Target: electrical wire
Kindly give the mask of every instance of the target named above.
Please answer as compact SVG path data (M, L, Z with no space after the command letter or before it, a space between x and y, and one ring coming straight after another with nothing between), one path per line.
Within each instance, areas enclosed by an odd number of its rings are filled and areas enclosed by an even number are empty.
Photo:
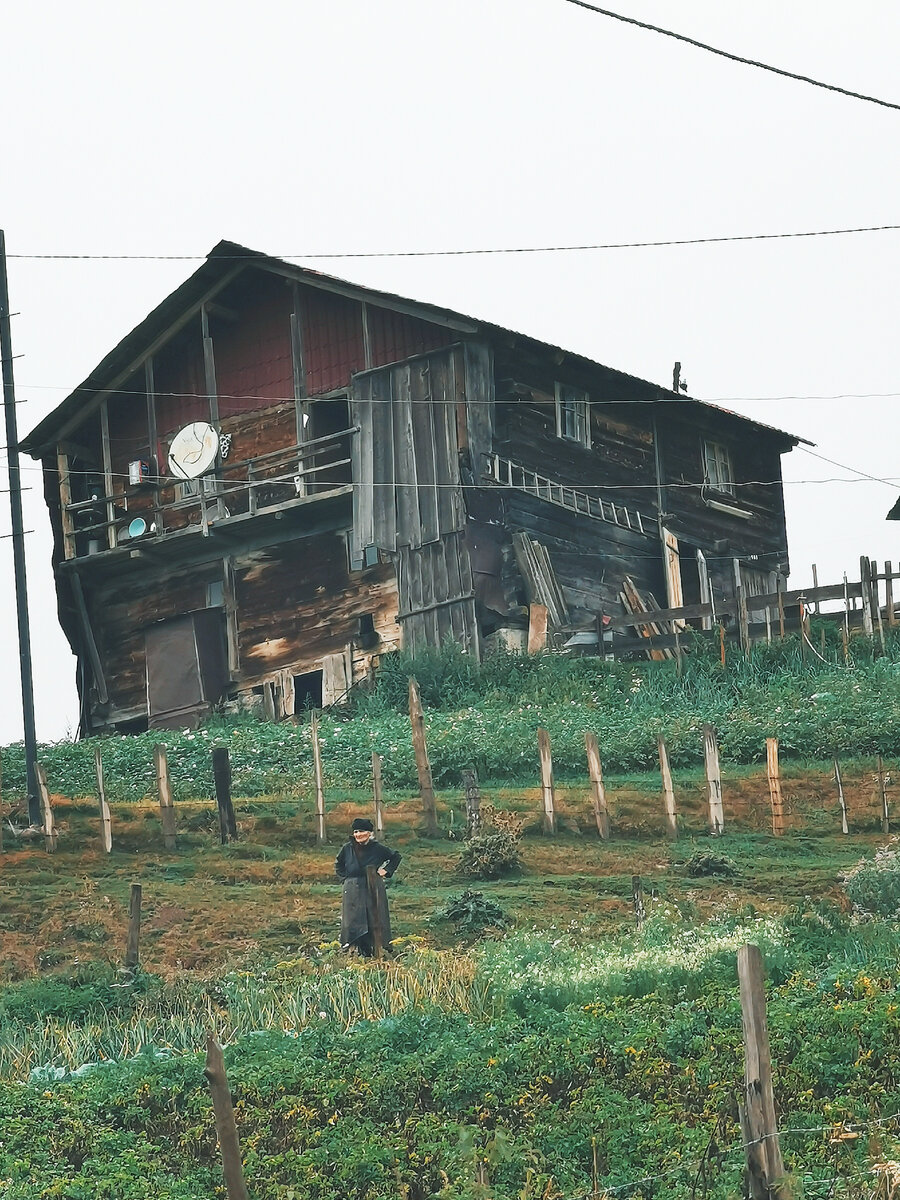
M658 248L694 245L793 239L894 231L900 230L900 224L879 225L787 232L712 236L610 243L422 250L296 253L275 255L255 253L215 254L215 261L264 261L268 258L276 258L282 261L301 260L320 260L405 258L554 253L607 250ZM199 254L161 254L7 253L7 259L66 261L206 261L211 256Z
M616 20L631 25L672 38L726 59L785 77L852 98L900 111L900 104L869 95L860 93L810 77L726 51L683 34L661 27L600 7L585 0L565 0L570 4Z

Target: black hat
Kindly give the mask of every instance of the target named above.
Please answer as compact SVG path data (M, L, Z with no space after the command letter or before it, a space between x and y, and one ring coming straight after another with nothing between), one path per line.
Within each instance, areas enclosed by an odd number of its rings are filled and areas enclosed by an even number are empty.
M351 832L365 831L374 832L374 824L370 819L364 818L357 818L353 820L351 827Z

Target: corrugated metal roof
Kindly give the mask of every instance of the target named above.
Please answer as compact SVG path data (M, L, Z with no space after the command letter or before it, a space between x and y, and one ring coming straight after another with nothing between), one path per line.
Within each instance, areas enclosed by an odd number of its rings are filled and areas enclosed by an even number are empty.
M637 384L650 391L642 400L664 403L686 403L721 412L745 424L778 436L789 446L810 441L721 407L692 397L681 397L660 386L534 337L438 306L366 287L223 240L212 249L204 263L111 350L79 386L20 442L20 448L35 457L50 449L66 428L79 420L95 403L100 392L116 389L182 317L248 267L274 270L298 281L447 326L460 333L517 340L550 357L562 355L572 364L605 371L630 384Z

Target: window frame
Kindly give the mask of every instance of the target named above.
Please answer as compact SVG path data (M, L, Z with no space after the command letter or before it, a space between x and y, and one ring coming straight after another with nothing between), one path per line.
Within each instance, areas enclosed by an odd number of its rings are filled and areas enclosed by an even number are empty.
M733 456L730 447L723 443L710 438L704 438L702 445L702 457L704 480L704 485L716 493L733 499L737 497Z
M574 385L561 383L557 381L555 385L556 425L556 434L559 438L576 443L588 449L591 449L591 405L589 393L584 389ZM575 432L568 431L570 417Z

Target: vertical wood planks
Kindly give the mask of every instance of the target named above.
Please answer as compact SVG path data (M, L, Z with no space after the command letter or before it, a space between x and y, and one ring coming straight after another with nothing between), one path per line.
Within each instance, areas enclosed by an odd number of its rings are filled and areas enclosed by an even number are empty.
M715 836L723 833L724 825L723 801L717 736L714 727L706 723L703 728L704 757L708 796L710 832Z
M784 1176L774 1105L771 1056L766 1017L763 959L759 947L746 943L738 950L737 961L740 992L745 1060L744 1101L739 1107L740 1123L744 1141L751 1195L754 1200L776 1200L780 1193L779 1182Z
M417 681L411 677L408 684L409 700L409 708L413 745L416 761L420 794L422 800L426 835L433 837L440 836L437 822L436 805L424 726L424 716Z
M540 759L541 785L543 816L543 829L545 834L556 835L557 827L555 808L555 792L553 776L550 738L547 730L540 728L537 732L537 736Z
M836 755L833 760L834 768L834 776L837 789L841 816L842 834L849 834L847 809L839 761Z
M323 773L319 735L319 719L317 711L312 711L310 725L310 733L312 748L314 772L316 824L316 840L319 845L326 843L325 809Z
M375 817L374 821L376 838L383 836L384 828L383 797L382 788L382 756L376 752L372 752L372 759L373 798L374 802Z
M96 746L94 752L95 772L97 783L97 790L102 844L106 853L111 853L112 847L111 816L110 811L105 795L105 790L102 755L100 748Z
M57 846L58 836L55 826L52 808L50 802L45 769L39 762L35 768L38 785L43 822L42 830L45 838L45 847L48 852L54 852Z
M667 749L664 739L660 736L658 740L658 752L663 791L667 836L672 840L676 840L678 835L677 816L672 777Z
M164 844L165 850L174 850L176 846L176 831L174 806L165 747L157 744L154 748L154 756L158 797Z
M781 788L777 738L771 737L766 739L767 773L772 814L772 833L777 836L784 833L784 814Z
M593 810L598 833L602 840L608 840L610 836L610 826L608 809L597 737L594 733L585 732L585 744L592 795Z

